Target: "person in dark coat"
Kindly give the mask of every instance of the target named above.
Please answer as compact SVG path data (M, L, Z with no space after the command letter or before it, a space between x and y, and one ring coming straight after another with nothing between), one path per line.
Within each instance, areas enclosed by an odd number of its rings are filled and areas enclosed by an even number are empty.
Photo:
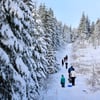
M64 58L64 60L68 60L68 56L67 54Z
M66 59L65 64L66 70L68 67L68 61Z
M63 74L61 77L61 81L60 82L62 87L65 87L65 78Z
M64 60L62 58L62 66L64 66Z
M67 54L64 58L64 61L66 69L67 69L68 65L68 57Z
M71 71L75 70L72 65L71 68L70 66L68 70L69 78L68 79L70 83L72 81L71 76Z

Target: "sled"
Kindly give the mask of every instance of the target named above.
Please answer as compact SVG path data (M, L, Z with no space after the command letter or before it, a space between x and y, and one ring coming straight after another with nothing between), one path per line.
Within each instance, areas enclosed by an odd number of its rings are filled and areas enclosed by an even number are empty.
M71 83L70 85L69 83L68 87L72 87Z

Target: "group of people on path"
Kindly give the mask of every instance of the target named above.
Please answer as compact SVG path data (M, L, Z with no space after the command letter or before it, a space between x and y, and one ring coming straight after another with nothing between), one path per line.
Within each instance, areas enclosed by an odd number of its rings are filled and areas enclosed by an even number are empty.
M62 58L62 66L66 65L65 66L65 68L68 69L68 79L69 83L72 83L72 86L76 85L75 84L75 80L76 76L75 69L73 66L71 66L68 68L68 58L67 54L64 58L63 60ZM62 73L60 83L61 83L61 87L65 87L65 83L66 81L64 75Z

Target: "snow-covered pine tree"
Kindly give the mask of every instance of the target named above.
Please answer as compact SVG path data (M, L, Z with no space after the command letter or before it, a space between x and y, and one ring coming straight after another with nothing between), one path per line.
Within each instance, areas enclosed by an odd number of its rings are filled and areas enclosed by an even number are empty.
M24 1L16 0L5 0L0 1L0 47L0 95L0 99L4 99L7 98L17 100L24 100L29 99L36 100L39 93L40 83L40 81L46 77L49 70L48 71L48 67L49 63L46 59L49 43L47 47L47 45L45 41L45 36L42 25L41 21L38 14L36 14L36 8L34 11L34 3L30 0L22 0ZM53 67L56 69L53 65L54 63L51 62Z
M91 33L91 35L89 39L89 42L92 43L92 44L95 48L95 33L94 35L95 24L96 23L92 22L90 27Z
M63 37L62 35L64 42L68 42L69 36L68 38L68 33L69 27L68 26L64 24L63 29Z
M88 15L86 18L83 12L80 22L78 29L78 39L80 40L80 44L83 48L85 45L85 40L87 39L88 40L91 34L90 23L89 18L88 20Z
M79 37L84 38L86 38L90 36L91 33L90 30L91 32L90 27L90 22L88 18L88 15L86 18L83 12L80 22L78 29Z
M59 21L57 22L57 26L56 31L57 35L58 39L57 37L58 44L61 48L64 44L64 42L63 33L64 35L63 30L63 26L61 21Z
M94 32L95 24L93 21L90 27L91 31L91 34L95 33Z
M49 9L46 8L45 4L41 4L39 8L39 13L41 17L43 24L44 22L44 27L49 30L46 31L50 30L48 31L51 32L52 35L51 36L53 48L55 49L59 48L63 43L64 45L65 39L67 43L69 37L66 35L67 34L69 35L69 28L67 29L66 27L67 32L66 30L67 33L65 33L64 32L63 26L64 27L62 24L62 22L58 21L54 16L54 14L51 8ZM65 34L66 36L68 37L64 37Z
M91 33L90 21L89 20L87 15L86 20L86 28L85 32L87 33L85 33L87 37L90 37Z
M98 42L96 44L100 45L100 19L98 19L95 25L94 32L95 42Z
M72 31L72 42L75 42L73 41L77 40L78 35L78 31L77 28L73 28Z
M57 67L55 66L58 65L54 62L56 62L55 54L54 43L53 45L54 39L53 41L54 37L53 39L54 34L53 36L54 32L55 33L54 29L55 31L54 26L54 22L53 24L54 17L52 9L49 9L49 10L44 6L46 5L40 5L39 10L39 14L40 14L43 25L45 32L44 30L45 34L45 40L47 47L47 51L48 49L46 57L48 61L49 65L48 66L48 73L50 73L55 72ZM53 68L54 66L55 68L56 69Z
M80 23L78 29L78 31L79 35L84 32L85 26L85 16L83 12L81 19L80 18Z

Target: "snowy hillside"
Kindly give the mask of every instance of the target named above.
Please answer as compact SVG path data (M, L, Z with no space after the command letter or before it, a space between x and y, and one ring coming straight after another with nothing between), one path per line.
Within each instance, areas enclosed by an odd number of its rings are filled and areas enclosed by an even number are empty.
M86 76L86 80L85 80L89 90L93 92L100 90L100 78L99 80L100 74L100 59L99 55L100 51L100 46L97 46L96 49L93 45L89 44L88 43L87 41L85 44L85 47L81 45L77 46L75 43L73 46L73 52L72 56L73 60L73 65L74 63L76 67L77 65L77 71L78 73L83 75Z
M79 44L77 47L77 43L73 43L75 44L70 44L60 50L59 51L57 54L58 61L60 66L59 66L61 70L57 73L53 75L50 76L47 82L47 84L46 91L44 91L42 96L40 100L73 100L99 100L100 96L100 72L100 65L99 60L100 62L100 57L98 55L100 52L100 47L97 47L97 49L94 49L94 47L88 44L88 46L84 48L81 45L79 48ZM61 62L62 58L67 54L68 54L69 58L68 60L69 66L73 65L76 71L76 85L71 87L71 83L68 82L68 69L67 71L65 67L62 67ZM62 88L60 84L60 79L62 74L64 75L66 80L65 87L66 88Z

